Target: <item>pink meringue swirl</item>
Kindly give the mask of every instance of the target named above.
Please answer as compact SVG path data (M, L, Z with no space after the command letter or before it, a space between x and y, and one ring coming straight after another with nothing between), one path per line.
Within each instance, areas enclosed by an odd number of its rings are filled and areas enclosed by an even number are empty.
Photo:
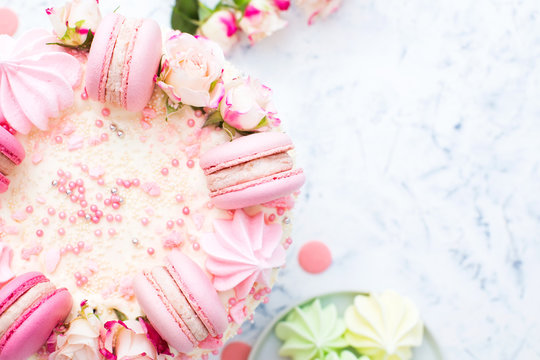
M57 117L62 110L72 105L74 100L73 89L80 82L81 68L79 61L74 57L66 53L60 46L46 44L57 40L49 31L42 29L34 29L25 33L17 40L5 35L0 35L0 89L0 119L5 118L10 125L18 132L26 134L31 130L33 125L42 130L46 130L48 126L48 118Z
M218 291L226 291L234 288L238 298L243 299L248 295L255 282L265 286L269 285L272 269L283 266L285 262L285 250L281 243L282 229L279 224L266 225L262 211L253 217L248 216L243 210L236 210L232 220L217 220L213 222L215 232L203 236L201 244L208 257L206 264L207 270L214 276L213 283Z

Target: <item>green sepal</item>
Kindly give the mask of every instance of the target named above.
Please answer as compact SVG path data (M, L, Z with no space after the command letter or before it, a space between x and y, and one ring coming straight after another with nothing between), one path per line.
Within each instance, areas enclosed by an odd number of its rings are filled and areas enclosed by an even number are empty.
M124 313L119 310L115 308L112 308L112 309L119 321L124 321L128 320L128 318Z
M89 50L93 41L94 36L93 32L89 29L85 42L80 45L70 45L63 43L59 42L47 43L47 45L56 45L72 49L79 50L85 50L83 51ZM66 35L61 38L64 39ZM68 33L69 29L65 32ZM70 28L73 29L75 28Z
M222 127L222 125L224 121L219 111L215 111L209 115L206 120L202 127L214 126L218 127Z

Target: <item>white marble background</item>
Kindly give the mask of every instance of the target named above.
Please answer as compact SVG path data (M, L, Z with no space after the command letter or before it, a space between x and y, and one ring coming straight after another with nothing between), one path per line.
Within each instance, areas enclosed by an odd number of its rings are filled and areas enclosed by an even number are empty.
M289 264L271 297L271 302L259 310L254 324L246 324L241 339L252 343L266 323L282 308L309 295L337 289L382 290L390 287L413 298L448 359L540 359L540 42L540 2L536 0L345 0L342 9L331 17L308 28L304 17L297 9L288 13L289 27L252 48L244 44L231 55L234 64L271 86L285 126L297 143L298 160L309 176L298 206ZM326 242L335 254L332 269L317 277L301 271L295 259L301 244L315 238ZM118 4L125 15L150 16L167 25L172 1L101 0L103 7L112 11ZM10 5L20 13L22 29L47 24L43 8L63 1L0 0L0 5Z

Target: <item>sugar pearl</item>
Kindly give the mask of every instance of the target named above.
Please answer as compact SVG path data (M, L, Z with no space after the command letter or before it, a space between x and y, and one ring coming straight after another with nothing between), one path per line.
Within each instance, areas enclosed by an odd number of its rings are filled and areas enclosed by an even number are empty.
M189 207L184 207L182 211L184 215L189 215L190 211Z
M43 230L39 229L36 231L36 235L39 237L42 237L44 233Z
M26 208L26 212L28 213L32 213L33 211L33 207L31 206L27 206Z
M154 248L151 247L147 249L147 253L150 255L153 255L155 252Z
M194 166L194 161L190 159L190 160L187 161L186 164L188 168L193 168Z

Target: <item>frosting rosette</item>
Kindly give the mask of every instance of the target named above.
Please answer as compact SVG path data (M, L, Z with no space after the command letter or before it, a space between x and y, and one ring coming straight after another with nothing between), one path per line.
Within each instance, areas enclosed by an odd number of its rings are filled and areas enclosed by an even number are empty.
M44 131L48 128L48 118L59 116L61 111L71 106L74 100L73 89L80 81L80 64L76 58L64 52L61 47L47 44L56 40L48 31L41 29L36 29L26 32L17 41L6 35L0 35L0 90L0 119L5 118L9 125L17 131L26 134L35 126Z
M66 333L57 337L56 350L49 355L49 360L97 360L101 358L99 350L99 345L98 340L102 324L98 317L93 313L93 309L84 304L78 317L72 320Z
M263 212L252 217L248 216L243 210L236 210L232 220L214 220L214 233L205 234L202 240L201 245L208 256L206 268L214 276L213 283L218 291L226 291L234 288L238 298L243 299L248 295L255 282L264 285L270 285L270 281L272 270L285 265L286 249L281 245L282 227L278 224L265 225Z
M79 47L86 43L88 49L94 33L101 22L101 15L97 0L74 0L65 4L65 6L58 8L49 8L45 10L47 14L55 32L59 40L64 44L71 47Z
M246 8L243 16L239 23L240 28L247 34L248 38L252 44L267 37L286 26L287 22L279 17L279 8L275 6L278 5L284 8L285 4L280 1L276 2L272 0L252 0Z
M354 299L354 303L345 311L345 319L347 330L345 337L349 344L355 348L361 353L367 355L373 360L409 360L412 356L411 347L420 346L423 336L423 324L419 316L419 311L411 300L392 291L386 291L380 294L372 294L368 296L359 295Z
M201 26L198 30L199 34L219 44L226 54L239 40L238 31L238 27L236 23L235 11L225 10L218 10L211 15Z
M221 103L220 108L221 115L224 121L231 126L239 130L246 131L252 131L262 128L268 124L268 117L272 117L276 112L273 106L271 89L267 87L258 81L251 78L236 78L227 83L225 97Z
M298 307L288 314L285 320L277 324L275 332L277 337L285 342L279 350L279 356L287 356L295 360L326 359L327 354L331 353L346 347L347 343L343 336L346 329L344 321L338 317L337 309L335 305L331 304L323 308L318 298L312 303L302 307Z
M324 18L336 11L339 7L342 0L297 0L297 5L302 8L308 14L309 18L308 22L310 25L314 22L316 18Z
M166 42L165 46L166 50L165 61L163 61L161 71L156 80L158 86L166 93L173 105L184 104L199 107L217 108L224 95L224 85L221 77L224 69L225 60L222 49L215 43L205 38L175 31Z

